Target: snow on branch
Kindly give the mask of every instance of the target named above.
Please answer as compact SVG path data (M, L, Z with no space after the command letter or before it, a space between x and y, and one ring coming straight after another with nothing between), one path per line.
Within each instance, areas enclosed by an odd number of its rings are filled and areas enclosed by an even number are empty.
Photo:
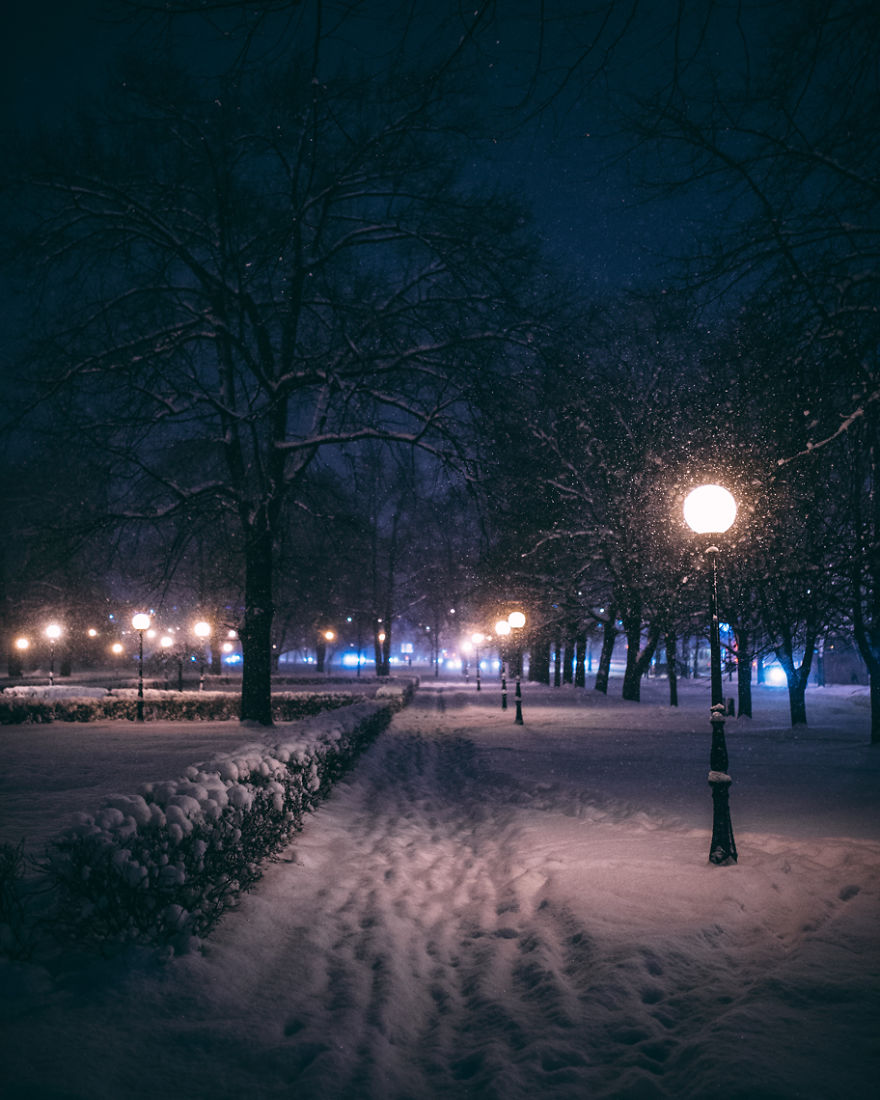
M776 464L780 467L785 466L798 459L806 456L830 444L850 429L854 423L865 415L865 407L875 401L880 400L880 388L868 396L864 404L857 408L853 412L843 419L835 431L825 438L817 442L808 442L804 449L786 458L778 459Z

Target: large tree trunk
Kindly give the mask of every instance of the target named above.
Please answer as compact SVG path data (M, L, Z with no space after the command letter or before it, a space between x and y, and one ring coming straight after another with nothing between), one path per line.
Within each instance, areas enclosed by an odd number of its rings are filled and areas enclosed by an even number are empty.
M241 720L255 722L268 726L272 726L271 693L271 631L273 614L272 593L272 572L273 560L271 535L267 527L259 531L251 530L246 541L245 558L245 601L244 622L240 634L243 657L241 704Z
M611 660L617 633L615 626L615 615L612 610L607 620L603 624L603 642L594 686L594 690L607 694Z
M870 734L871 744L880 744L880 622L880 607L875 609L870 630L866 623L859 604L857 602L854 619L854 633L858 649L867 667L870 687ZM873 580L877 593L877 601L880 605L880 570ZM853 588L858 592L856 583ZM877 526L880 528L880 519Z
M659 627L654 626L650 628L645 648L640 650L639 646L641 638L641 616L634 616L628 623L626 632L628 641L627 659L622 692L622 698L629 701L640 701L640 687L641 679L654 656L661 632Z
M815 649L815 638L807 640L803 660L800 666L795 665L792 646L788 644L783 648L777 648L777 656L786 676L788 688L791 722L792 726L807 725L805 694Z
M743 628L735 629L737 651L738 716L752 718L751 664L752 656L750 647L751 640L747 632Z
M676 666L677 658L677 636L674 629L666 632L665 641L665 647L667 674L669 686L670 706L678 706L677 670Z
M585 630L579 630L576 636L574 687L585 687L586 680L585 669L587 635Z
M550 641L547 637L539 639L531 648L530 655L529 674L528 678L530 682L550 684Z
M572 684L574 675L574 660L576 648L576 629L570 626L569 631L565 644L565 651L563 669L563 684Z

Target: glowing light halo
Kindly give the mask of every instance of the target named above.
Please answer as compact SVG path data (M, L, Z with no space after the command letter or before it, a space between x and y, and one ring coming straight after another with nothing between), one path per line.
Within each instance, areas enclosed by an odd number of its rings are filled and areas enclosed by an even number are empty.
M684 500L683 509L685 521L696 534L719 534L728 530L735 520L737 512L736 501L730 492L722 486L715 484L706 484L691 490Z

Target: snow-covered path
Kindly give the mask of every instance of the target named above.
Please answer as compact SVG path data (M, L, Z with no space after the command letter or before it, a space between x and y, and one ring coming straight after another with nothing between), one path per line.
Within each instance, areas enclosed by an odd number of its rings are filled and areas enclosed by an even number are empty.
M648 760L656 757L657 714L619 706L588 713L549 707L527 713L526 729L511 728L510 714L462 692L428 686L373 747L241 906L224 920L204 949L158 970L148 959L121 975L118 967L42 975L32 968L21 973L25 1010L7 1023L7 1096L106 1099L171 1096L395 1100L450 1097L858 1097L872 1095L880 1065L880 959L876 930L880 906L880 843L861 822L858 838L743 831L739 867L712 868L706 862L710 808L706 787L688 804L681 764L694 756L705 774L706 734L670 739L671 767L647 782ZM592 721L626 768L642 772L627 784L597 761L614 757L607 747L572 759ZM645 723L645 760L628 743L635 724ZM669 729L687 730L690 716L670 714ZM630 799L646 787L643 807Z

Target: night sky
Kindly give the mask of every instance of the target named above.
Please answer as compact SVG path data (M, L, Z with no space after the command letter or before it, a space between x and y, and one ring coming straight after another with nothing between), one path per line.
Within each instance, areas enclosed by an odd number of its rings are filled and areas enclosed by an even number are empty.
M473 178L498 183L529 200L548 253L562 261L570 278L599 293L653 277L668 255L681 251L698 229L691 201L669 200L648 204L630 177L631 158L612 165L611 158L624 147L601 132L610 125L603 115L603 92L597 84L578 87L564 86L550 107L527 123L515 137L501 133L499 142L474 149ZM109 74L114 47L136 48L148 33L131 22L113 25L102 13L102 0L39 0L10 8L2 60L4 127L27 126L40 119L53 125L83 97L100 90ZM500 102L520 95L520 83L527 78L536 59L535 23L502 25L496 41L497 56L488 61L499 73L495 86ZM630 55L621 54L607 72L631 84L643 73L646 56L639 36Z

